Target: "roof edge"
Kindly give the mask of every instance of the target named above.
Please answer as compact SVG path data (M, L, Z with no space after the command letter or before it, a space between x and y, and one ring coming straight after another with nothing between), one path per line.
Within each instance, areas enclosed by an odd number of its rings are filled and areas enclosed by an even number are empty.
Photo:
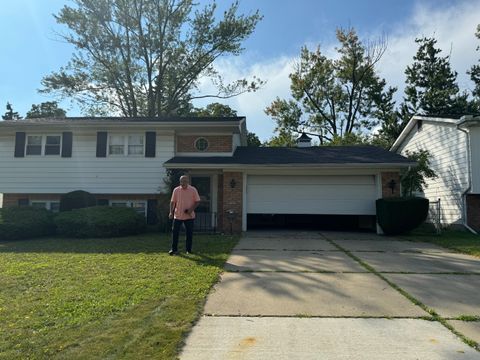
M373 168L377 169L386 168L405 168L418 165L416 162L406 162L402 163L364 163L360 164L356 163L330 164L296 164L292 163L286 164L275 164L271 163L259 164L247 164L241 163L233 164L229 163L207 164L185 163L165 163L162 165L166 168L172 168L185 167L194 169L217 168L236 168L240 167L245 168L261 168L265 167L276 168L293 168L291 167L300 168L321 168L326 169L330 168L334 169L345 168L359 169L364 168Z

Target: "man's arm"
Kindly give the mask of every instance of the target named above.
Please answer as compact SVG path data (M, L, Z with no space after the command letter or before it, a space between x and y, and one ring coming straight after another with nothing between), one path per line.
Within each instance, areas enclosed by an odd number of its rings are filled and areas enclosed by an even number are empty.
M173 217L174 212L176 204L174 201L171 201L170 203L170 207L169 218L172 219Z

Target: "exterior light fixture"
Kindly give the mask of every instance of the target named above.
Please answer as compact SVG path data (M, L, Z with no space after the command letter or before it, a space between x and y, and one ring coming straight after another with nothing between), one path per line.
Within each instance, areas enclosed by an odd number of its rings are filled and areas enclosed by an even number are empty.
M235 188L236 184L236 182L233 178L230 182L230 186L232 189Z
M388 181L388 186L391 190L392 194L394 194L396 186L397 185L395 180L392 179L389 183Z

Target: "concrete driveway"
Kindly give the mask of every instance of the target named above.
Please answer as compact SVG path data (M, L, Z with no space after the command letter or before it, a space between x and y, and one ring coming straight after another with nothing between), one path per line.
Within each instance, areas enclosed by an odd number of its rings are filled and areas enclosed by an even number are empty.
M480 259L451 252L431 244L410 242L388 237L362 233L320 232L259 231L246 233L233 251L225 266L225 272L207 299L203 315L188 338L180 359L448 359L480 359L480 352L465 344L460 337L480 342Z

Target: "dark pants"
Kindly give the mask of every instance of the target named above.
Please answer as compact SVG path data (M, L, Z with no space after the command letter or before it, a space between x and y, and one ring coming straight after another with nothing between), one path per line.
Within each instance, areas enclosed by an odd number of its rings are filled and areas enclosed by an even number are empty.
M194 219L182 220L174 219L172 229L172 244L171 249L176 252L178 251L178 244L179 234L180 228L182 223L184 223L186 231L186 251L191 252L192 250L192 243L193 233Z

